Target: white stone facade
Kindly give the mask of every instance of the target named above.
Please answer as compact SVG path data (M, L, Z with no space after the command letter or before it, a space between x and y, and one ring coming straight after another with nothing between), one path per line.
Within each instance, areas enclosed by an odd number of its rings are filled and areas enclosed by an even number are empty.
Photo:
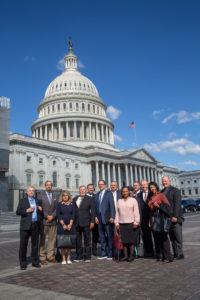
M200 199L200 170L195 171L181 172L179 175L180 186L182 198L185 199Z

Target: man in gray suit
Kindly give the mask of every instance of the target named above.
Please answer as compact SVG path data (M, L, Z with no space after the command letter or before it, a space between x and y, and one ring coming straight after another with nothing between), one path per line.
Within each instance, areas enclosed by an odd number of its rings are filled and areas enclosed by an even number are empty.
M40 256L41 264L45 265L48 264L46 258L45 247L45 243L46 237L48 234L48 238L47 257L49 262L55 263L57 262L55 258L55 252L56 230L56 209L58 202L58 196L55 195L52 191L52 182L48 180L48 181L45 182L45 191L41 193L38 197L38 199L42 201L43 213L44 217L43 222L44 227L40 240Z

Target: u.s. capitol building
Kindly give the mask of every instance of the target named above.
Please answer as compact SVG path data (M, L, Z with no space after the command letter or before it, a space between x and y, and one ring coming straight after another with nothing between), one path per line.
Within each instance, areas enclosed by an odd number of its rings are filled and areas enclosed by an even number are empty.
M55 188L62 189L69 189L73 194L77 193L79 185L85 185L92 182L96 186L99 179L105 179L108 185L112 180L116 180L120 187L125 184L130 185L136 180L140 181L141 179L154 180L160 184L162 175L168 175L171 179L173 185L179 186L178 169L164 166L153 157L143 148L137 148L127 151L121 151L115 148L114 143L114 126L112 122L106 115L106 105L100 97L94 83L79 72L77 66L77 56L74 54L70 40L68 54L64 57L65 63L65 68L64 72L53 80L49 85L46 91L44 99L40 103L38 107L38 119L31 125L32 137L19 134L11 134L10 139L10 159L9 180L10 188L14 190L24 189L28 186L33 185L36 189L40 189L44 187L44 182L48 179L52 180Z

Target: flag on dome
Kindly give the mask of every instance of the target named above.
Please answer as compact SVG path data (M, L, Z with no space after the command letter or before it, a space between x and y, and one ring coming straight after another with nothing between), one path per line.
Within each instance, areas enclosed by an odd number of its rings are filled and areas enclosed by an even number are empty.
M134 121L133 121L129 124L129 128L132 128L133 127L134 129L135 125Z

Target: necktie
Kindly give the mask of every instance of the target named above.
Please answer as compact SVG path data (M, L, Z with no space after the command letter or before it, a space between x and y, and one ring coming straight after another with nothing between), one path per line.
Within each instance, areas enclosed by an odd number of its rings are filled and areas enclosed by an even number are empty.
M101 214L101 208L102 196L102 192L100 192L99 195L99 211Z
M52 195L49 191L48 196L49 203L51 206L52 200Z
M145 202L147 199L147 192L145 192Z

